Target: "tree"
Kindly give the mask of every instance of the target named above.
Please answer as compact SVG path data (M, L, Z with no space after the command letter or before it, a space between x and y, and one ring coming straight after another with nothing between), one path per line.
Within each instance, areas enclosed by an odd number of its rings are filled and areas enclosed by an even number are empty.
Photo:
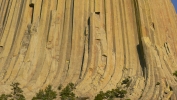
M9 100L7 99L11 96L9 95L3 94L0 96L0 100Z
M106 97L103 91L100 91L99 94L97 94L94 100L101 100L106 99Z
M50 85L48 85L45 90L46 91L42 90L38 90L40 91L36 94L36 97L33 97L32 100L52 100L56 98L57 94L56 92L52 90L52 86Z
M75 98L75 94L73 92L74 89L76 89L74 84L72 83L70 83L60 92L61 100L74 100ZM60 89L59 87L58 89Z
M101 100L105 99L112 100L114 98L124 98L124 97L127 93L127 91L125 90L121 90L121 89L117 87L116 89L112 89L111 91L109 90L104 93L103 91L100 91L100 93L96 95L95 99L93 100Z
M0 96L0 100L25 100L25 97L24 97L22 89L18 86L21 85L17 82L15 83L13 83L9 86L12 86L12 89L10 89L14 91L12 92L10 93L12 94L3 94Z
M19 87L20 83L16 82L18 83L13 83L11 84L13 92L8 96L12 99L10 100L25 100L25 98L23 94L23 90Z

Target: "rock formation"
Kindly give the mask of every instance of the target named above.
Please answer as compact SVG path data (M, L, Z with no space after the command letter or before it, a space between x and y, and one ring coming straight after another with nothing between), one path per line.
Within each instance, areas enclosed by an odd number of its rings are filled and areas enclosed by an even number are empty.
M177 100L177 79L173 74L177 69L177 19L175 10L170 0L0 0L0 83L0 93L8 93L10 90L9 85L13 82L19 82L25 93L25 95L29 100L40 89L44 88L50 84L56 89L59 85L59 84L66 85L71 82L76 83L76 88L75 92L77 96L94 98L95 95L101 91L105 91L110 90L121 84L121 81L129 77L131 81L130 85L126 89L128 93L125 97L134 100L169 100L167 99Z

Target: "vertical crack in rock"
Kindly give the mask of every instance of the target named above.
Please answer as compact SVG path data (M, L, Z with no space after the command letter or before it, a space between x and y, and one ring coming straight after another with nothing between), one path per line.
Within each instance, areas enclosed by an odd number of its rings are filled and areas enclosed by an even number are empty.
M134 0L135 14L136 18L136 22L138 33L137 32L138 35L139 45L137 45L137 50L139 58L140 63L142 68L144 77L146 77L146 66L145 68L146 63L144 57L144 55L142 43L141 39L142 35L142 25L140 17L140 13L139 9L138 5L139 7L137 0Z
M29 4L29 6L31 9L31 23L33 23L34 10L34 3L30 3L32 4Z

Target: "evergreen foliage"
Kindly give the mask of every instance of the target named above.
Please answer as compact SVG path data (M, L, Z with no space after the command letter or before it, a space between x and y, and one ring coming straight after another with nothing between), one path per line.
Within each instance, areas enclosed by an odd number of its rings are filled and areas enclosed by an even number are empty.
M9 100L7 99L11 96L9 95L3 94L0 96L0 100Z
M176 70L173 74L173 75L177 77L177 72Z
M36 97L33 97L32 100L52 100L56 98L57 97L57 93L56 92L52 90L52 86L50 85L48 85L45 90L39 90L39 91L36 95Z
M160 82L157 82L156 85L160 85Z
M95 99L93 100L104 100L102 99L112 100L114 98L124 98L125 94L126 96L127 91L119 88L118 87L115 89L109 90L104 93L103 91L100 91L100 93L96 95ZM10 93L12 94L3 94L0 96L0 100L25 100L25 97L23 96L23 92L21 88L18 86L21 84L17 83L13 83L11 84L13 92ZM57 95L57 93L56 92L52 90L52 86L50 85L49 85L44 89L46 90L39 90L38 94L37 92L36 95L36 96L31 99L33 100L52 100L56 99ZM76 98L74 93L73 90L76 89L75 85L73 83L69 83L64 89L62 89L62 85L59 86L58 89L59 90L61 91L59 95L61 96L61 100L75 100ZM127 81L127 78L126 80L122 82L122 84L126 84L130 81Z
M17 83L13 83L10 85L14 88L12 88L13 92L11 95L12 96L12 100L25 100L25 98L23 94L23 90L18 86L21 84Z
M13 83L9 86L12 86L12 89L10 90L14 91L10 93L12 94L3 94L0 96L0 100L25 100L25 97L24 97L22 89L18 86L21 85L17 82L18 83Z
M99 95L98 93L94 100L101 100L105 99L112 100L114 98L123 98L127 92L128 91L118 88L114 89L110 90L112 91L108 90L108 91L104 93L103 91L100 91Z
M121 84L124 85L125 83L126 87L129 87L131 82L130 77L129 76L128 78L124 79Z
M74 89L76 89L74 84L72 83L70 83L60 92L61 100L75 100L75 94L73 92ZM59 87L58 89L60 89Z

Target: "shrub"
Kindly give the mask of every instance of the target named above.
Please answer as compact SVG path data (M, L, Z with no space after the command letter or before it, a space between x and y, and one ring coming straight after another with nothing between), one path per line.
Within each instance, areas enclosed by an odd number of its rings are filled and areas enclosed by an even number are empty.
M131 82L130 78L129 80L130 77L129 77L125 79L124 79L121 84L124 85L122 84L126 84L126 87L129 87Z
M123 80L122 83L123 84L127 84L130 80L127 78Z
M61 84L58 86L58 90L61 90L62 89L62 85Z
M156 85L160 85L160 82L157 82Z
M24 97L22 89L18 86L21 85L17 82L18 83L13 83L9 86L12 86L12 89L10 89L14 91L10 93L12 94L2 94L0 98L0 100L10 100L8 99L13 100L25 100L25 97Z
M11 92L11 94L7 94L7 95L6 94L3 94L1 96L3 98L2 100L9 100L10 99L10 100L25 100L25 97L24 97L22 89L19 87L20 83L17 82L17 83L13 83L10 86L12 86L12 89L11 89L13 92ZM1 100L1 99L0 100Z
M12 96L9 95L3 94L0 96L0 100L9 100L7 99Z
M100 93L96 95L94 100L101 100L106 99L106 97L103 91L100 91Z
M116 97L121 98L123 98L125 95L126 93L127 95L127 91L125 90L121 90L117 89L116 93Z
M10 89L14 91L12 92L10 93L12 94L3 94L0 96L0 100L25 100L25 97L24 97L22 89L18 86L21 85L17 82L18 83L13 83L9 86L12 86L12 89Z
M75 98L75 94L73 92L74 88L75 90L75 85L72 83L70 83L60 92L61 100L74 100Z
M176 70L173 74L173 75L177 77L177 72Z
M13 83L11 84L13 92L12 91L11 95L9 95L12 99L13 100L25 100L25 97L24 97L22 89L18 86L21 85L17 82L18 83Z
M56 98L57 94L56 92L52 90L52 86L50 85L48 85L45 90L46 91L42 90L38 90L40 91L36 94L36 97L33 97L32 100L52 100Z
M126 90L122 90L119 88L117 88L115 89L110 90L112 91L108 90L108 91L104 93L103 91L100 91L100 93L96 95L95 99L93 100L99 100L108 99L119 98L123 98L127 93L127 91Z

